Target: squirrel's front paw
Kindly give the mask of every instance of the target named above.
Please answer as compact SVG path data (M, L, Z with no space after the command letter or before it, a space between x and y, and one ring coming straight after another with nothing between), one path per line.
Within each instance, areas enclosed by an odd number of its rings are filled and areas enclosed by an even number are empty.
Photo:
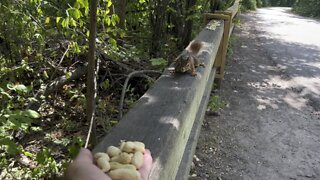
M196 76L198 74L194 71L192 72L191 73L192 76Z

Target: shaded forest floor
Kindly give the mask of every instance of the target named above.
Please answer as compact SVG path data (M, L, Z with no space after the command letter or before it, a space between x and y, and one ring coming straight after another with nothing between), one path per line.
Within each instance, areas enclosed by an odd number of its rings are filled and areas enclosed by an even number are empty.
M320 86L320 38L319 34L320 22L291 14L287 8L266 8L250 13L240 15L241 25L235 28L233 35L233 55L228 60L226 68L226 75L221 88L217 93L226 102L227 106L219 111L219 116L206 116L202 129L194 161L194 166L191 172L192 179L309 179L320 179L320 172Z

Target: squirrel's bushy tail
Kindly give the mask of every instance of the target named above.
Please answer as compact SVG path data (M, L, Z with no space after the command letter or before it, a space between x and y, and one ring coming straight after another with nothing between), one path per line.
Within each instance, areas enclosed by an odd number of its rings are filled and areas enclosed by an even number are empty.
M188 52L194 55L197 55L202 47L203 45L203 43L202 42L198 40L195 40L191 42L190 43L186 49Z

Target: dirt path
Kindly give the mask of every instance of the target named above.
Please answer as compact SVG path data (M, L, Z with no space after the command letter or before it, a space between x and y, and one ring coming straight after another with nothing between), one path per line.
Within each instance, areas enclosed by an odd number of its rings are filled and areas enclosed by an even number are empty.
M220 111L220 116L206 116L198 144L193 172L197 179L251 179L255 180L302 179L320 179L320 21L301 17L291 14L287 8L268 8L252 13L240 15L241 25L234 30L233 56L228 60L225 79L218 94L227 103L227 107Z

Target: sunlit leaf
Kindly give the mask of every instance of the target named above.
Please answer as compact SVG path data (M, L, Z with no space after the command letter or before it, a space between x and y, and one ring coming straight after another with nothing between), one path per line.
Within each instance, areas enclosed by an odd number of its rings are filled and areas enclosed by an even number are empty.
M45 19L45 23L48 24L50 23L50 17L48 17Z
M23 110L22 115L32 118L40 118L41 115L37 112L33 110L29 109L24 111Z
M18 84L20 85L15 85L14 87L17 92L20 93L27 93L28 92L28 88L24 85L22 84Z
M116 46L117 43L115 39L111 38L110 37L108 41L112 46Z
M66 75L66 79L70 79L71 75L71 72L66 72L65 77Z
M25 151L24 150L23 154L28 157L33 157L33 154L29 152Z
M58 22L60 21L62 17L56 17L56 23L60 23Z
M70 16L75 19L79 19L81 16L82 15L80 10L74 8L70 8L67 10Z
M12 96L9 96L11 95L6 92L0 92L0 94L1 94L5 96L9 99L12 99Z
M67 19L63 19L61 23L62 27L64 27L64 28L69 26L69 18L65 18Z
M112 1L110 0L108 2L107 8L108 6L109 8L112 4Z

